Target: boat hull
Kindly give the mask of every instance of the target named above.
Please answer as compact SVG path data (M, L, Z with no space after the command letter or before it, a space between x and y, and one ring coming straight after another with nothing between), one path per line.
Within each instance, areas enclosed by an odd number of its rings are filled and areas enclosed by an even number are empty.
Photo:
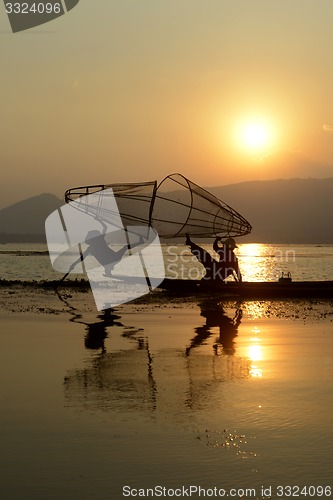
M180 294L199 293L209 293L209 292L223 296L236 296L244 298L253 299L286 298L296 298L300 297L307 298L333 298L333 281L328 281L280 282L244 282L240 283L234 282L219 282L204 280L186 280L170 279L166 278L159 286L160 289Z

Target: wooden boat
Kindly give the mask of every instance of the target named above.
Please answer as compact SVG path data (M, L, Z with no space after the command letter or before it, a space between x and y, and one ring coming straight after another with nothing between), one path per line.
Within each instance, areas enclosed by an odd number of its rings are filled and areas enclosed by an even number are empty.
M159 286L160 289L177 294L183 294L212 293L227 297L230 296L235 296L248 299L294 298L333 298L333 281L291 281L291 280L272 282L245 282L239 283L231 281L227 282L207 280L192 280L172 279L166 278Z
M225 282L221 281L205 280L193 280L165 278L156 288L164 292L179 296L211 294L222 298L233 297L248 299L264 299L302 298L306 299L317 298L333 299L333 281L302 281L282 280L274 282L250 282L244 281L240 283L232 281ZM36 287L59 288L60 281L28 282L0 280L0 286L30 285ZM68 280L62 285L71 288L89 289L89 281L82 279L80 280ZM146 278L142 277L114 276L115 279L126 281L127 284L131 283L136 284L147 284Z

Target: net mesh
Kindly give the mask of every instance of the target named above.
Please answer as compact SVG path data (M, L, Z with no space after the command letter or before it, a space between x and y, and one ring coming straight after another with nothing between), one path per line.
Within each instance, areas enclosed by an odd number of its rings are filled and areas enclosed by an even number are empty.
M156 181L143 183L111 184L78 187L65 191L65 202L74 202L77 208L96 217L100 217L105 222L113 223L114 215L109 209L103 207L109 206L105 201L107 190L112 189L109 196L113 196L116 200L119 212L124 226L133 225L150 225L152 205L157 185ZM96 201L93 206L86 197L92 194L96 195L92 198Z
M251 226L248 221L232 208L201 187L180 174L172 174L164 179L158 186L155 201L152 212L152 224L159 234L166 238L183 236L187 233L199 237L223 236L239 236L247 234L251 231Z
M168 175L158 186L156 181L143 183L96 185L79 187L68 190L65 194L66 202L76 202L79 209L98 217L109 223L113 215L103 208L104 203L96 204L92 207L80 203L80 198L95 193L101 193L101 200L106 189L112 189L124 226L136 224L141 225L151 225L162 238L170 238L181 237L189 234L197 237L230 236L234 237L249 234L252 228L248 221L232 208L201 187L180 174Z

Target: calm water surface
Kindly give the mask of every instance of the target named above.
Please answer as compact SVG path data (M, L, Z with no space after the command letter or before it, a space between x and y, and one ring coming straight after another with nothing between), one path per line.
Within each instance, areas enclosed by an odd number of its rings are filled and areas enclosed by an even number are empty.
M333 431L332 424L333 398L333 329L330 321L292 320L267 317L270 307L285 316L296 308L293 302L274 303L251 302L219 304L209 300L183 308L173 309L165 305L148 313L139 309L129 312L125 305L117 312L94 315L72 313L67 319L40 317L10 317L2 321L0 365L2 385L0 426L2 437L2 499L121 499L123 486L134 488L153 488L160 485L170 489L194 485L206 488L254 488L257 494L247 498L262 498L261 487L284 485L332 486ZM296 306L304 312L315 305L301 301ZM332 314L332 307L324 302L325 315Z
M22 315L18 312L2 317L0 362L1 380L1 499L121 499L124 485L136 489L163 487L169 489L194 486L208 488L250 490L243 498L263 498L262 487L272 487L272 498L290 498L290 494L277 496L277 486L332 487L333 431L332 423L333 401L333 308L331 302L306 301L218 303L212 299L171 308L167 302L153 308L138 306L134 309L126 306L98 315L72 306L70 296L63 297L68 316L45 314ZM291 272L294 280L333 279L333 246L248 245L239 245L238 255L244 280L277 280L281 272ZM1 245L0 277L10 280L36 280L61 278L51 268L45 245ZM201 270L185 246L164 247L166 274L172 277L200 277ZM323 498L319 490L311 490L307 498ZM43 310L43 295L41 291L37 297Z
M239 259L241 271L245 281L276 281L280 276L282 272L290 272L294 281L311 280L333 280L333 245L279 245L257 244L240 244L236 252ZM26 244L2 244L0 248L0 278L10 280L34 281L59 279L63 276L52 269L46 245ZM173 278L185 278L199 279L203 274L203 268L191 254L188 247L181 245L163 245L166 276ZM209 245L203 245L207 249L214 253Z

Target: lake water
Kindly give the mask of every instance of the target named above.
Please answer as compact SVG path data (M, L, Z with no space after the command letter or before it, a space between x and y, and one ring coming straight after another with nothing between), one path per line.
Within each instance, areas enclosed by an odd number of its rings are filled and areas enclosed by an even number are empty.
M240 244L236 251L244 281L276 281L283 272L290 272L294 281L312 280L333 280L333 245L279 245L257 244ZM63 276L52 269L46 245L26 244L2 244L0 248L0 278L10 280L34 281L59 279ZM169 246L163 245L163 251L165 263L166 276L174 278L186 278L199 279L203 274L203 268L191 254L188 247L181 245ZM211 250L210 245L203 245L207 250Z
M333 427L333 299L269 301L216 300L212 297L173 298L162 293L137 304L127 304L97 314L91 293L78 290L54 290L25 285L0 287L1 454L0 459L1 498L8 500L66 500L143 498L249 498L253 499L328 498L332 496ZM246 280L276 280L282 271L291 272L294 280L333 279L333 246L250 245L239 245L238 253L241 269ZM0 278L20 281L56 279L62 276L52 270L44 245L1 245ZM195 278L193 269L200 270L185 246L164 247L167 274Z
M12 314L2 319L0 364L2 409L0 417L1 447L0 467L2 498L8 500L111 499L136 498L141 490L141 496L157 497L172 498L184 490L199 498L198 487L211 498L289 498L291 486L297 498L326 498L331 497L333 445L333 331L329 316L332 312L332 304L320 306L326 321L313 316L314 305L306 302L220 304L211 302L172 307L166 303L154 308L139 305L132 311L125 306L111 315L88 315L82 306L66 316ZM293 320L295 306L304 314L304 320Z

